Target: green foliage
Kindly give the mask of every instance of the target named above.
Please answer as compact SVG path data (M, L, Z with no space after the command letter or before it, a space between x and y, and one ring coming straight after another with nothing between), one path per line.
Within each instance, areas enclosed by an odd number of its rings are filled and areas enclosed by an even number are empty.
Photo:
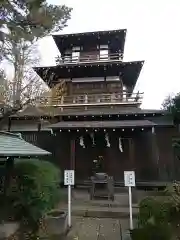
M179 227L180 221L180 185L177 181L176 183L170 184L166 189L166 195L168 196L170 208L169 220L175 227Z
M172 235L172 230L171 226L169 222L170 210L170 205L169 201L165 200L161 201L163 200L153 197L147 197L141 201L139 207L138 224L138 228L133 230L131 234L132 239L134 240L138 239L139 240L143 239L150 240L160 240L158 239L165 240L170 240Z
M22 60L22 55L39 39L44 37L54 32L62 30L66 26L68 19L70 19L72 9L64 5L56 5L48 4L46 0L1 0L0 7L0 62L4 59L11 62L14 66L15 74L20 65L24 68L24 60L29 58L28 52Z
M149 197L142 200L139 206L138 227L137 229L133 230L132 235L132 239L159 239L171 239L171 235L177 239L179 239L180 235L180 186L179 182L168 185L165 191L165 195L161 198Z
M150 224L154 225L158 223L159 224L167 223L168 222L167 220L169 217L170 212L169 209L169 201L161 201L153 197L149 197L144 199L140 202L139 209L138 224L140 227L144 227L145 225Z
M8 190L8 198L12 203L13 209L13 214L17 220L19 220L28 225L31 229L38 227L40 221L43 216L50 210L56 206L60 199L60 190L59 186L60 178L60 172L51 162L36 160L22 160L15 162L15 168L14 177Z
M131 232L131 236L132 240L170 240L172 236L171 229L170 225L166 225L166 227L163 225L155 225L147 224L144 228L140 228L132 230Z
M5 83L8 87L8 91L4 91L2 95L5 95L5 103L10 107L3 109L2 107L3 118L1 118L1 122L6 121L9 116L12 115L29 103L31 103L37 96L33 94L29 97L30 92L28 88L33 85L37 85L37 79L35 74L30 69L32 65L36 65L37 49L35 54L31 51L37 41L38 40L54 32L62 30L66 25L69 18L70 20L72 9L64 5L58 5L48 4L46 0L0 0L0 62L4 60L8 61L12 67L13 71L13 80ZM37 95L42 92L36 87L35 87Z
M179 93L174 97L168 96L164 101L162 105L165 110L169 111L172 115L175 123L179 123L180 121L180 93Z
M53 31L58 31L65 27L67 21L70 17L71 11L72 9L64 5L58 5L58 6L46 3L46 0L11 0L13 1L5 0L1 0L0 13L0 27L5 26L11 31L11 33L18 37L20 36L25 39L31 40L35 37L41 37L45 36Z

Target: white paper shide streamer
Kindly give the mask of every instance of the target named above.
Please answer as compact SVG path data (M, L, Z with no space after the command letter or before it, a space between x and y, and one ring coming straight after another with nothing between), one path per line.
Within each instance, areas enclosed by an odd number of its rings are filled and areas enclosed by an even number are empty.
M119 149L122 153L123 152L122 141L120 137L119 138Z
M108 133L105 134L106 146L108 147L112 146L110 145Z
M90 136L91 137L93 146L95 145L94 133L91 133Z
M85 148L84 141L84 139L82 135L79 140L80 142L79 143L81 147Z

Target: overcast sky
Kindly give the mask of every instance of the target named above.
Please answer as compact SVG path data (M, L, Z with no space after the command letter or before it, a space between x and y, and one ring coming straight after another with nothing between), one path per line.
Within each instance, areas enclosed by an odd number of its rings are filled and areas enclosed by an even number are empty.
M147 108L160 108L163 100L168 94L180 92L180 0L105 0L49 0L49 3L58 4L62 4L63 3L73 8L71 20L68 23L68 27L63 30L64 33L80 32L102 30L109 30L125 28L127 29L127 34L125 46L125 52L124 61L138 60L145 60L144 66L137 83L136 88L145 94L142 107ZM40 41L40 49L42 57L42 65L48 66L55 64L54 59L58 52L56 46L51 37L48 37Z

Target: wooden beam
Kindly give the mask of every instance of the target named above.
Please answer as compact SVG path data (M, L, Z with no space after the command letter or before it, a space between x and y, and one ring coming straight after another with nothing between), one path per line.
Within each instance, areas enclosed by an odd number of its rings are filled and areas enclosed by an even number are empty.
M159 161L159 151L157 143L157 138L156 134L155 129L156 128L152 127L152 139L151 137L152 141L151 139L152 143L152 151L151 149L152 153L152 158L153 162L157 167L157 171L158 177L157 175L158 179L160 176L159 169L160 171L159 166L160 168ZM159 178L158 180L160 180Z
M73 137L70 142L70 168L71 170L75 170L75 138Z
M134 142L133 138L128 138L129 146L129 156L130 160L131 170L134 170L134 163L135 165L134 158L135 153L134 146Z

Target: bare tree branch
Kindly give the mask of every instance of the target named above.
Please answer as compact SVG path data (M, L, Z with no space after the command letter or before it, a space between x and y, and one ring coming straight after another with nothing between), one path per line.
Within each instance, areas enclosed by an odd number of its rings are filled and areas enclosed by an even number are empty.
M48 90L48 88L40 77L33 71L32 66L38 64L40 58L39 57L36 45L28 45L25 41L21 39L16 42L10 38L7 40L5 49L7 54L9 55L5 55L6 59L10 63L14 73L12 79L8 79L4 72L1 73L1 82L3 86L1 90L1 97L4 102L9 107L2 113L3 123L11 115L22 109L25 105L33 103L38 98L46 91Z
M63 29L66 25L67 21L70 17L72 9L64 5L56 5L48 4L46 0L1 0L0 9L0 62L5 59L10 65L14 72L12 80L3 75L1 76L2 80L1 97L6 105L1 115L2 120L0 124L5 121L8 117L21 109L26 105L31 103L37 100L41 94L47 91L47 87L37 75L32 70L32 66L39 64L39 57L37 49L34 43L39 39L52 33L53 32Z

